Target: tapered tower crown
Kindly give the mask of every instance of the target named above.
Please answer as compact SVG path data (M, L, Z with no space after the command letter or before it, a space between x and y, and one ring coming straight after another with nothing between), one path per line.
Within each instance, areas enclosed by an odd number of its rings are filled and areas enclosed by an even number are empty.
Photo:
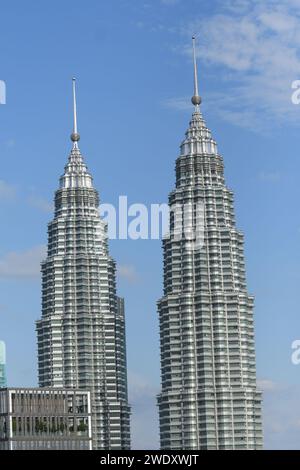
M88 170L87 166L81 153L78 144L79 139L80 141L80 134L78 133L77 122L77 110L76 91L75 78L72 79L73 91L73 132L71 135L71 139L73 143L73 147L69 156L68 162L66 164L64 173L60 179L60 189L75 188L93 188L93 180L92 176Z

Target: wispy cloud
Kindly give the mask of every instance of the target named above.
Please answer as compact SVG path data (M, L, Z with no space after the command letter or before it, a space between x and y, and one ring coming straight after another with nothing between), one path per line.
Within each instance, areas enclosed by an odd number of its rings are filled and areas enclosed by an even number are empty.
M287 449L299 449L300 435L300 409L299 404L300 386L296 384L292 385L277 383L267 379L264 379L258 382L258 386L264 390L263 397L263 410L264 432L264 441L266 449L276 449L280 450Z
M261 130L285 123L299 123L300 113L300 106L294 105L291 101L292 90L291 85L293 81L300 78L300 3L293 0L278 1L268 0L264 2L239 0L227 2L220 8L219 13L204 18L200 17L182 28L182 33L188 36L189 42L182 52L191 55L190 38L196 31L199 37L198 46L198 53L200 61L205 61L207 65L213 67L219 81L218 90L224 90L210 96L205 96L204 101L209 100L222 118L237 125L257 130ZM173 103L179 109L184 107L180 98Z
M16 146L14 145L16 144L14 139L8 139L5 144L8 149L10 149Z
M36 194L35 190L31 188L26 188L16 187L18 186L0 179L0 202L10 202L16 200L22 200L28 205L35 208L39 209L40 211L48 213L53 211L53 204L44 198Z
M275 183L280 181L281 177L281 176L280 172L276 171L270 171L272 172L265 171L261 171L258 176L259 180L266 182Z
M39 196L35 195L31 195L28 199L29 206L30 205L38 209L42 211L42 212L49 213L53 211L53 204L51 203L47 200Z
M13 251L8 253L1 258L0 259L0 278L12 279L17 279L34 278L39 276L40 270L40 264L43 259L46 255L46 248L43 244L21 252Z
M163 103L165 107L181 111L184 111L191 110L191 102L190 98L186 97L178 97L176 98L170 98L164 101Z
M129 399L133 409L132 420L132 433L133 449L158 449L159 447L158 437L159 433L158 428L158 413L156 403L156 396L159 391L159 387L151 383L145 378L135 373L129 371L128 377L129 385Z
M11 201L11 200L15 199L17 194L16 187L2 180L0 180L0 201L7 200Z
M278 383L275 382L269 379L259 379L257 382L258 389L264 391L272 391L277 390L280 388Z
M117 268L117 274L119 277L124 279L131 283L134 283L138 281L138 275L136 269L133 265L118 265Z

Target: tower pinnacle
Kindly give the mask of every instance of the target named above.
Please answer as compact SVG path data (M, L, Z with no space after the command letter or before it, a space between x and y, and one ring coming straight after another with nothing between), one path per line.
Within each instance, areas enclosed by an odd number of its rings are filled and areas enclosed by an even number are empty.
M73 91L73 120L74 118L73 132L71 135L71 139L73 142L73 148L77 148L78 146L77 142L80 140L80 136L77 129L77 113L76 94L76 79L74 78L72 79Z
M194 94L191 100L192 103L195 107L197 110L201 102L201 97L199 96L198 85L197 63L196 58L196 57L195 36L192 37L193 49L193 54L194 74Z

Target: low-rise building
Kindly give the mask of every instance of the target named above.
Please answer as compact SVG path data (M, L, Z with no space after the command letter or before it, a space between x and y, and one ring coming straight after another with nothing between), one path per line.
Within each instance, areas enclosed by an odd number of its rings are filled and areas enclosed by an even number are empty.
M0 450L91 450L92 446L91 413L90 392L76 389L34 388L1 388L0 393Z

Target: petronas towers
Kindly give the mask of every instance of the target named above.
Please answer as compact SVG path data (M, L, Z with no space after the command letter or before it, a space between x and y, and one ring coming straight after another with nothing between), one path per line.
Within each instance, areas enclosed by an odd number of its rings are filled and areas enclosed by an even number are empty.
M262 448L261 394L257 391L253 321L253 298L247 293L242 233L236 228L234 214L233 193L225 186L223 160L201 114L199 106L201 102L198 90L196 61L194 49L195 92L192 99L195 109L176 163L176 186L169 196L170 208L175 205L191 207L190 216L193 226L197 226L197 207L203 207L203 243L191 245L190 239L176 237L175 212L171 212L170 236L163 241L164 259L164 296L159 302L162 390L158 400L159 407L161 448L166 449L258 449Z
M261 395L256 386L256 373L253 316L253 299L247 292L243 246L243 234L236 228L232 192L225 186L223 160L201 114L195 53L194 49L195 92L192 99L195 109L176 163L176 185L169 198L170 212L170 233L163 241L164 265L164 293L158 304L160 332L161 366L161 392L158 397L161 449L262 449ZM106 225L99 215L99 197L79 148L78 141L75 84L73 80L74 114L74 129L71 137L73 144L59 187L55 194L55 215L48 227L48 251L46 260L42 264L42 318L37 322L39 383L41 387L91 390L93 449L130 449L130 408L128 401L124 301L116 295L116 264L109 254ZM197 209L201 209L201 242L198 246L185 237L178 237L176 215L171 209L175 206L188 211L187 218L197 231Z
M116 296L116 268L114 260L109 255L106 233L107 227L98 214L99 197L78 146L79 136L77 129L75 84L73 80L74 110L74 131L71 137L73 145L64 173L60 180L60 186L55 195L55 209L54 218L48 228L48 257L42 264L42 319L37 322L39 383L41 387L79 388L91 391L92 401L92 423L93 449L130 449L130 409L128 404L124 309L123 301Z

